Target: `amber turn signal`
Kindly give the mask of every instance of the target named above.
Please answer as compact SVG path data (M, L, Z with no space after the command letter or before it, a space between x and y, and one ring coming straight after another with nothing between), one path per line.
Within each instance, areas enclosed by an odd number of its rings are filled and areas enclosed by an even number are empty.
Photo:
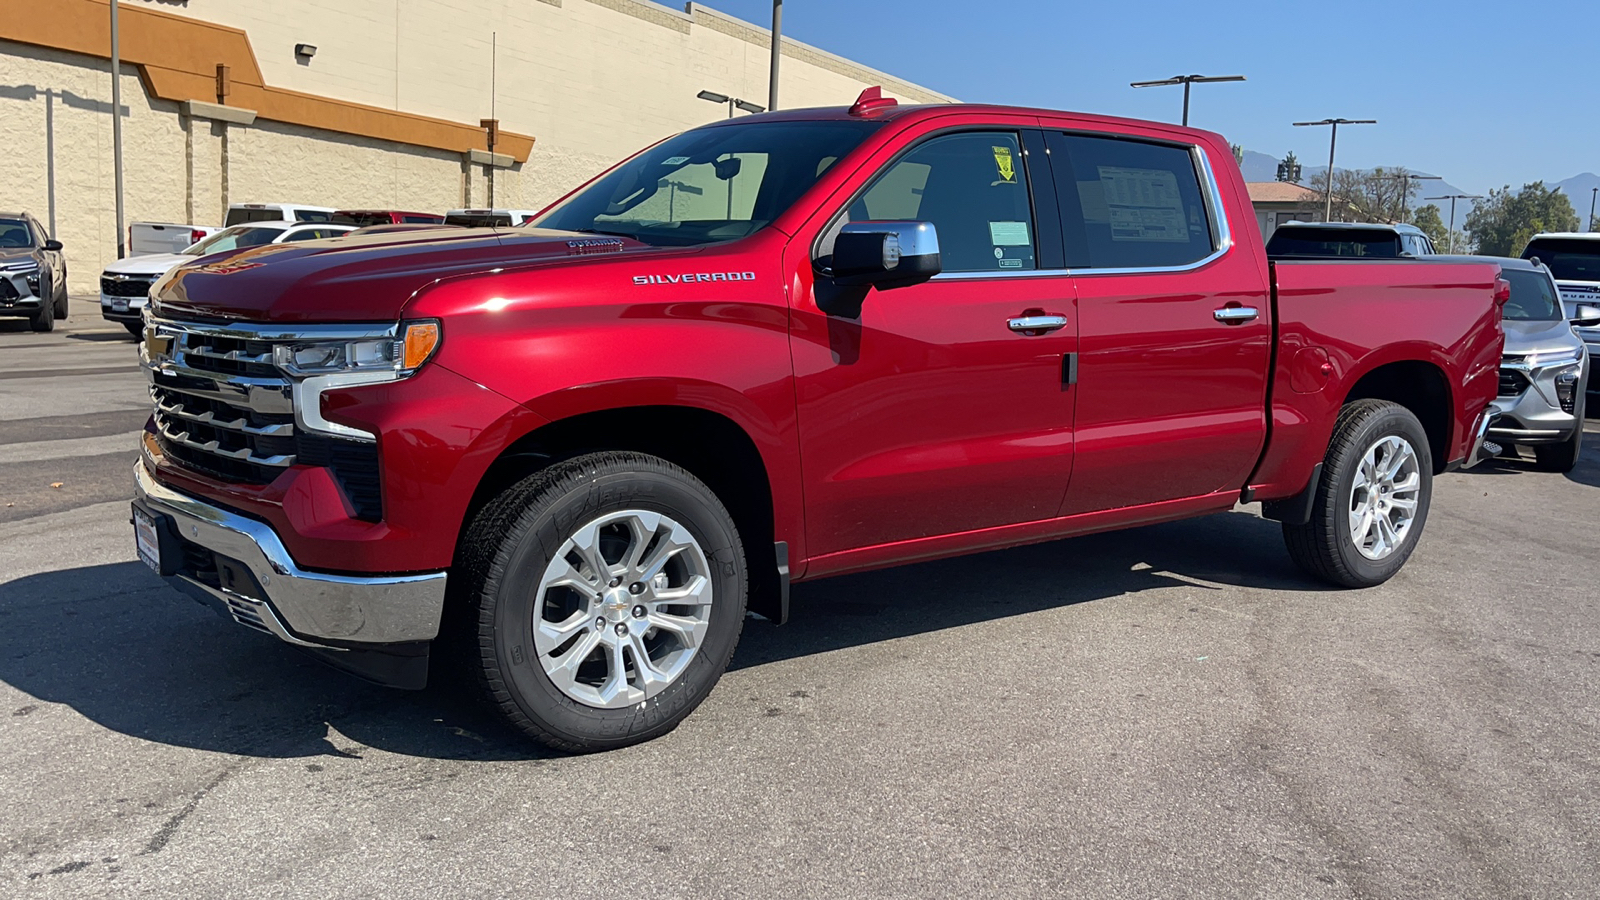
M402 369L413 370L421 366L433 354L440 342L440 329L437 322L427 321L407 324L403 340Z

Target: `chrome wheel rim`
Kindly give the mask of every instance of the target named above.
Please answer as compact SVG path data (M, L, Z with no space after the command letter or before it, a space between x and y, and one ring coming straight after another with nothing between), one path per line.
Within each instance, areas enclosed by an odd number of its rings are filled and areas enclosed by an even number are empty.
M713 595L710 563L698 542L684 526L665 515L643 510L624 510L595 519L582 526L563 543L541 577L532 618L533 641L540 664L552 683L569 698L591 707L613 709L646 702L676 681L695 657L708 631Z
M1349 507L1349 529L1356 549L1367 559L1377 561L1387 558L1403 545L1409 534L1417 511L1421 480L1418 457L1412 445L1401 436L1391 435L1378 440L1363 454L1355 476Z

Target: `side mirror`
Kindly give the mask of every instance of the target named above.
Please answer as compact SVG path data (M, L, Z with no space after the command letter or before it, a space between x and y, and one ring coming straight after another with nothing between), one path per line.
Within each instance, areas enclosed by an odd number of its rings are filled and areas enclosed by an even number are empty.
M907 221L868 221L845 224L835 240L832 264L833 281L840 286L867 286L884 290L926 282L941 271L939 246L935 226L929 222Z
M1578 327L1589 327L1600 326L1600 307L1581 305L1574 310L1574 314L1571 320L1571 324Z
M63 250L63 245L58 240L46 240L42 248L47 251L59 251Z

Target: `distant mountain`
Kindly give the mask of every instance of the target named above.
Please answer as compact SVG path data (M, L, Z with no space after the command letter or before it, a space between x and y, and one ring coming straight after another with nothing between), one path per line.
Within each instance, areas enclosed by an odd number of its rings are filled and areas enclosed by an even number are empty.
M1583 173L1561 181L1547 183L1553 188L1559 189L1569 197L1580 221L1580 230L1586 229L1591 207L1596 197L1592 190L1600 187L1600 176L1592 173Z

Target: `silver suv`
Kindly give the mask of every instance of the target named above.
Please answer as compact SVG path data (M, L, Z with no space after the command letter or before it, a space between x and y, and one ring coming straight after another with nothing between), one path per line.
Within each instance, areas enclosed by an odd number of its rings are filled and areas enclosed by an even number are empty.
M1589 356L1562 307L1556 283L1549 270L1534 260L1499 259L1504 277L1511 285L1511 297L1502 310L1506 341L1499 376L1499 393L1488 437L1497 444L1533 447L1539 469L1569 473L1576 465L1581 451ZM1583 306L1577 319L1600 321L1600 311Z
M1569 318L1588 347L1592 368L1600 363L1600 315L1579 315L1584 307L1600 308L1600 233L1544 233L1533 236L1522 254L1524 259L1537 260L1549 269L1554 277ZM1592 380L1588 387L1590 393L1600 392L1600 384Z

